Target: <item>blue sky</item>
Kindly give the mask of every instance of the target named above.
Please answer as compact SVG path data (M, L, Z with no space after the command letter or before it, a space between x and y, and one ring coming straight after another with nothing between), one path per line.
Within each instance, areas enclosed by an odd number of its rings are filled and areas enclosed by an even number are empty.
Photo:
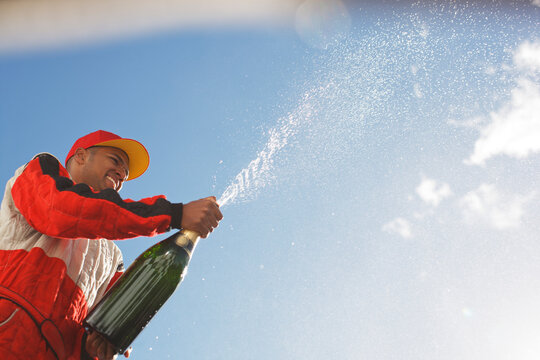
M151 155L151 166L143 177L125 185L121 195L134 199L159 194L182 203L212 194L219 197L229 186L239 192L223 209L225 217L218 229L197 247L186 280L134 344L133 359L247 359L536 359L540 355L539 260L540 100L540 8L537 1L506 2L384 3L332 3L344 13L306 19L300 7L289 24L182 28L116 38L22 50L3 49L0 55L0 164L0 180L5 183L17 168L38 152L47 151L63 159L76 137L100 128L143 141ZM162 236L118 242L127 263Z

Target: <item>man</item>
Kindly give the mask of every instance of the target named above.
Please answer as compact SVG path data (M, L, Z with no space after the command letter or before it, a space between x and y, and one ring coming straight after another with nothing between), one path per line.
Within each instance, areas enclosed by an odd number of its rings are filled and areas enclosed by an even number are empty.
M184 204L170 202L162 195L135 201L121 198L118 193L125 181L135 179L146 171L150 157L144 146L135 140L127 139L100 129L77 140L67 155L64 168L51 154L41 153L16 171L14 177L8 181L0 210L0 359L112 359L114 355L113 347L96 333L86 334L81 325L88 311L123 272L122 253L112 241L140 236L151 236L171 230L184 228L196 231L204 238L217 226L222 216L214 196Z

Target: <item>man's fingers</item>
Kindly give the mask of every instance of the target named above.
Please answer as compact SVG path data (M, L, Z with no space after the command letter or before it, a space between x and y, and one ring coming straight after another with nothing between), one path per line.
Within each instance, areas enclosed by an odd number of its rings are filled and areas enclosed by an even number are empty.
M112 360L116 359L117 355L113 346L106 340L97 333L93 331L93 333L87 336L86 343L86 350L92 357L96 357L100 360Z
M209 204L208 211L206 214L204 221L206 226L209 231L210 231L214 230L212 229L218 226L218 222L224 217L219 209L219 205L215 201L215 197L212 196L213 201Z
M193 230L199 233L202 238L206 238L211 231L218 226L219 222L223 217L215 196L210 196L205 198L194 201L184 205L183 217L181 227L188 229Z
M217 217L213 215L208 218L208 224L212 229L218 226L218 221Z
M223 216L219 208L219 204L216 203L218 202L214 202L213 205L215 205L211 207L212 214L213 214L215 219L218 221L222 219L223 217Z
M108 344L107 357L108 355L107 359L111 359L113 360L117 359L118 355L115 350L112 346Z
M88 336L86 340L86 349L89 354L93 356L97 356L98 355L97 350L98 352L99 342L99 335L95 332L94 332Z
M110 360L115 358L115 352L113 348L107 341L102 338L101 337L98 352L98 356L99 360Z
M112 359L116 359L116 353L112 345L107 342L107 341L103 339L103 343L105 348L106 358L107 360Z
M99 360L105 360L106 358L106 344L105 344L102 342L98 344L97 350L96 352Z
M213 208L213 210L215 217L217 220L221 220L223 217L223 216L219 208L219 206L216 202L215 204L217 206Z

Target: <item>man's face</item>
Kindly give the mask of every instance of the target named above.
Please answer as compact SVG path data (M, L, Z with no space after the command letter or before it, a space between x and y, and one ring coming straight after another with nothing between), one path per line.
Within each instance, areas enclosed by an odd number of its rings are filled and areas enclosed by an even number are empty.
M86 149L88 153L82 168L82 179L79 181L90 186L96 191L100 191L111 188L117 191L121 189L123 182L128 178L129 172L129 160L125 152L117 148L97 146L92 148Z

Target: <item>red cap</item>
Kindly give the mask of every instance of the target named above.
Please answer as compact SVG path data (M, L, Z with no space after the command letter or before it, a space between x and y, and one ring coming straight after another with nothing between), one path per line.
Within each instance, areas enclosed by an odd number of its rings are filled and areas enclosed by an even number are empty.
M80 138L75 142L68 154L65 161L66 167L68 161L75 153L78 148L82 148L87 149L94 146L108 146L117 148L123 150L127 155L129 159L129 176L127 180L131 180L136 178L143 174L147 169L149 165L149 154L145 147L139 142L135 140L123 138L113 133L102 130L98 130Z

